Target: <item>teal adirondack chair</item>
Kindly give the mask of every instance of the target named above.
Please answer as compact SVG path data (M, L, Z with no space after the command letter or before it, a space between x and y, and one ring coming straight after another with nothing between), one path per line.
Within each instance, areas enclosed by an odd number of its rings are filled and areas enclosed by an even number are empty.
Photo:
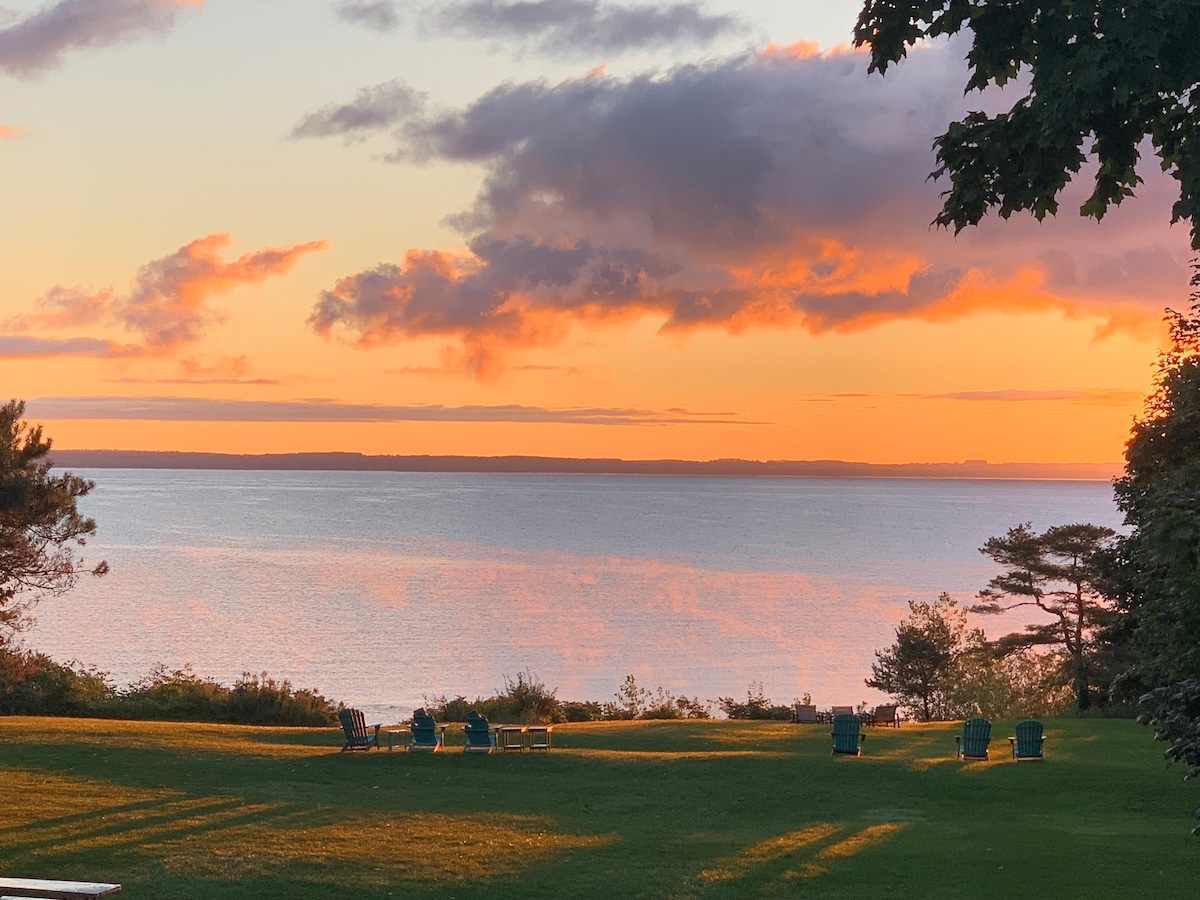
M987 760L990 735L991 724L988 720L976 717L966 720L963 727L963 734L955 737L958 758L966 760Z
M415 752L436 752L442 749L444 745L444 734L446 726L437 724L432 717L422 708L414 710L410 727L411 739L407 750Z
M833 754L861 755L862 744L867 736L861 731L859 718L855 715L839 714L833 717L833 729L831 733L833 740Z
M341 752L364 750L368 751L373 747L378 747L378 735L381 725L366 726L363 712L357 709L343 708L338 711L339 720L343 729L346 740Z
M470 710L467 714L467 721L464 730L466 741L463 748L463 753L491 753L495 746L495 735L491 732L487 718L474 710Z
M1011 747L1014 760L1042 760L1044 739L1042 722L1034 720L1025 720L1016 724L1016 735L1008 738Z

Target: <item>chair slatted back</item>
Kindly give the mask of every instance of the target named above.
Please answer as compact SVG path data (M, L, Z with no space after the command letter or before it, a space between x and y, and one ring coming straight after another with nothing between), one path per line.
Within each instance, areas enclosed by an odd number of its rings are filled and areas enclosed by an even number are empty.
M815 705L796 704L794 708L794 721L798 723L809 724L814 724L818 722L818 718L817 709Z
M433 718L421 707L414 711L410 728L412 739L410 746L427 749L438 745L437 726Z
M464 747L464 752L469 752L475 750L483 750L490 751L494 744L494 737L491 733L488 719L474 710L470 710L467 714L467 719L464 729L466 740Z
M360 710L351 708L342 708L338 714L340 723L343 728L347 745L354 746L370 744L371 738L367 731L364 715Z
M899 720L897 716L898 706L894 705L884 705L875 707L874 716L874 721L876 725L891 725L899 727Z
M1015 758L1040 758L1043 754L1043 726L1040 721L1032 720L1025 720L1016 724L1016 742L1013 753Z
M859 717L848 714L834 715L832 726L833 748L833 753L847 753L857 755L861 752L861 743L864 736L861 732Z
M985 719L976 717L966 720L964 723L960 755L966 757L986 759L988 755L988 746L990 742L991 723Z
M839 715L853 715L854 711L853 706L832 706L832 715L835 717Z

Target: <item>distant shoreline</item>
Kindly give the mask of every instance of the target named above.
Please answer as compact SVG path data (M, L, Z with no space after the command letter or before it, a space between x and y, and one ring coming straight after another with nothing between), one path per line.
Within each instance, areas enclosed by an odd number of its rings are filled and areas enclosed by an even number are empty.
M952 463L877 464L834 460L784 460L762 461L731 459L696 461L667 459L643 460L525 456L493 456L369 455L351 452L260 454L234 454L173 451L55 450L50 453L57 466L67 468L115 468L284 471L368 471L525 474L612 474L753 477L983 479L1109 481L1123 472L1119 463L989 463L978 459Z

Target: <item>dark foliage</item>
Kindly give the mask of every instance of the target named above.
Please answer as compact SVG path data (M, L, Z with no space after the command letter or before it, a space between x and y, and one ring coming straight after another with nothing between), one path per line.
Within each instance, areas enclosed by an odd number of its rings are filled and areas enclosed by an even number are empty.
M105 674L75 663L63 665L40 653L0 646L0 715L41 715L86 716L113 699L114 691Z
M910 614L898 627L894 644L875 653L876 661L871 665L872 677L865 682L867 686L883 691L903 706L910 716L925 721L941 717L945 704L945 688L949 683L958 657L966 649L969 635L964 616L950 596L944 593L933 603L909 601Z
M1197 214L1200 209L1200 116L1197 109L1200 60L1195 41L1200 29L1200 5L1193 0L1057 2L1044 0L866 0L855 29L854 43L871 47L871 70L883 73L919 40L972 32L967 91L1008 83L1027 74L1029 87L1009 111L992 116L973 111L936 139L937 177L948 176L951 185L935 223L960 229L977 223L992 208L1003 217L1028 209L1039 219L1057 213L1059 192L1074 178L1089 155L1098 160L1093 192L1079 212L1098 219L1132 193L1141 180L1137 173L1141 142L1148 136L1161 165L1180 185L1171 221L1191 220L1193 246L1200 248Z
M315 726L337 724L336 707L320 694L310 690L293 688L289 681L278 682L268 676L245 673L230 687L197 675L186 668L171 672L160 666L154 673L124 691L117 692L111 700L93 709L93 714L108 718L119 718L290 726Z
M6 640L28 623L30 608L44 597L62 594L74 586L81 574L104 575L108 568L106 562L85 563L78 551L96 531L95 522L78 514L77 499L86 496L95 484L68 473L51 476L50 439L43 439L42 428L29 426L24 420L24 402L12 400L0 407L0 640Z
M290 726L318 726L336 724L336 708L321 695L309 690L296 690L287 682L246 673L230 688L185 669L171 672L161 668L124 691L113 686L107 674L77 663L59 664L40 653L9 647L0 649L0 714L67 716Z
M556 695L556 689L548 689L536 675L527 671L518 673L515 680L503 675L504 688L489 698L478 698L470 702L462 694L449 701L443 696L425 698L425 708L435 719L454 722L466 721L467 712L473 710L495 723L544 724L579 720L567 718Z
M763 682L755 682L748 687L746 700L743 704L730 697L718 697L717 704L723 713L730 719L791 721L794 707L773 705L770 699L765 697Z
M1155 391L1148 398L1143 416L1135 424L1126 449L1126 472L1115 484L1116 500L1132 530L1110 556L1108 570L1123 616L1108 633L1113 643L1135 660L1126 677L1132 684L1156 685L1200 677L1200 289L1200 268L1194 264L1193 289L1188 313L1169 312L1172 346L1159 360Z
M1112 600L1103 593L1103 581L1097 565L1098 557L1113 544L1115 532L1107 527L1084 524L1053 526L1039 534L1027 523L1010 528L1004 536L990 538L980 550L1005 569L978 595L982 602L969 608L972 613L997 614L1021 607L1034 607L1051 617L1047 622L1028 625L1024 631L1003 636L991 648L1000 656L1035 646L1061 648L1069 661L1078 709L1087 710L1091 705L1098 631L1111 624L1116 615Z
M425 708L437 719L445 721L465 721L468 710L475 710L493 722L526 724L612 720L710 718L710 707L696 698L678 697L660 688L655 692L641 688L632 675L628 675L612 702L602 704L592 701L562 701L557 698L555 690L548 690L536 675L526 672L518 674L515 680L504 676L505 689L488 698L478 698L469 702L462 694L451 700L441 697L426 698Z
M1138 717L1138 722L1155 726L1155 740L1171 742L1164 755L1169 765L1179 762L1185 763L1188 767L1184 777L1190 779L1200 775L1200 680L1188 679L1169 686L1158 688L1144 695L1139 702L1143 711ZM1192 832L1200 837L1200 825ZM1200 820L1200 809L1196 816Z

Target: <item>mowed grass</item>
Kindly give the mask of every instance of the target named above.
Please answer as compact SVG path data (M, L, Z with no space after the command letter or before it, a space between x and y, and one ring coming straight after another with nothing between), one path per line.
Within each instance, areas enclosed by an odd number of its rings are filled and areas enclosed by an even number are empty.
M994 723L991 762L961 763L954 759L954 724L870 730L863 758L833 758L828 727L749 722L652 722L556 726L552 753L464 756L454 747L435 755L397 753L339 754L341 731L25 718L0 719L0 875L120 881L123 898L260 898L513 897L820 898L1196 897L1200 841L1188 833L1200 788L1182 782L1182 769L1166 770L1148 729L1124 720L1048 721L1045 762L1011 762L1006 739L1014 723Z

